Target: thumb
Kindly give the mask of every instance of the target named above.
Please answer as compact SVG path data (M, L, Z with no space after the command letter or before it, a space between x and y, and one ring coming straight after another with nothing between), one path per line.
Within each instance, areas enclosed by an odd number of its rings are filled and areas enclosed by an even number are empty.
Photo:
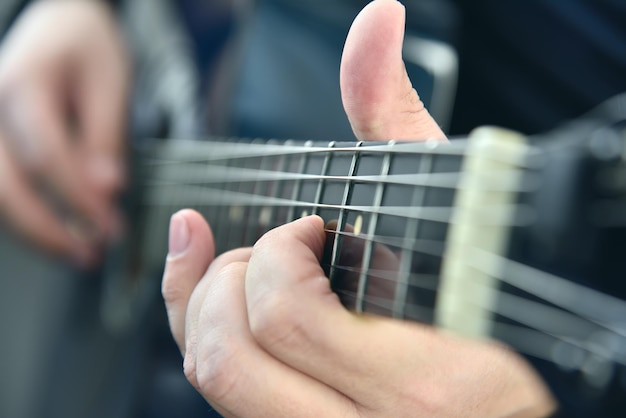
M402 48L405 20L405 9L397 0L375 0L368 4L355 19L346 40L341 63L340 80L343 104L354 132L358 139L363 140L415 139L446 138L444 134L424 106L409 79L402 58Z
M166 307L171 331L180 349L184 353L185 341L185 321L188 303L194 289L207 270L209 265L213 261L215 248L211 229L201 215L193 210L185 209L176 213L171 217L170 224L169 249L162 284L162 293Z

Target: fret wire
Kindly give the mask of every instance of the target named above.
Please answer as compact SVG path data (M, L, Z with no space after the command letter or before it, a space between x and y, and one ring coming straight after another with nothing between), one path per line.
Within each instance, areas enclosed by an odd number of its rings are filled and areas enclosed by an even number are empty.
M345 184L344 194L338 216L336 229L340 231L344 230L347 218L346 213L346 208L350 201L353 188L353 183L349 181ZM336 264L339 257L339 251L342 239L342 235L337 235L334 241L331 256L331 265ZM358 149L363 142L359 142L356 147L357 149L354 153L349 171L349 175L352 176L356 173L360 157ZM329 275L332 284L334 282L335 274L335 270L331 267Z
M245 246L252 245L259 237L258 235L262 220L260 218L266 206L253 206L248 208L248 219L243 236L243 242L241 246ZM268 195L268 188L269 184L265 182L255 182L253 188L253 194L258 195ZM260 158L259 171L266 171L271 168L272 158L275 157L266 156Z
M309 157L310 154L302 154L300 157L300 164L298 168L298 173L304 173L308 165ZM298 201L302 185L302 180L296 180L294 186L292 197L292 201ZM296 220L295 214L295 210L296 206L290 206L288 213L288 221ZM303 145L306 147L312 147L314 142L308 141Z
M249 215L252 208L248 205L233 204L229 207L227 221L229 224L229 231L226 240L227 243L226 250L244 246L245 235L249 226L245 223L249 221ZM236 160L234 160L234 169L250 169L253 164L262 156ZM256 195L247 190L250 186L248 182L236 182L232 185L238 188L236 193ZM256 140L252 140L251 147L259 144ZM253 191L255 186L251 185Z
M229 233L232 227L232 222L229 222L229 205L217 205L219 206L216 212L216 219L213 224L216 230L214 232L216 236L224 238L216 242L216 255L229 250L230 248L227 243L228 238L230 235ZM218 186L217 193L212 195L210 191L208 192L206 197L207 201L216 201L218 202L233 191L227 190L229 184L225 183L222 183ZM225 167L228 169L235 163L235 160L226 161Z
M266 206L270 211L269 223L268 227L271 228L277 225L283 224L289 221L286 219L277 219L278 211L276 206ZM271 197L281 197L285 188L286 180L276 180L271 183L274 185L273 192ZM277 171L281 172L285 172L288 166L288 158L284 155L280 155L277 167ZM285 145L289 146L294 142L291 140L285 141Z
M367 240L363 250L362 271L359 276L358 282L358 286L356 303L357 311L362 312L364 308L363 299L367 288L368 278L368 271L370 267L373 248L373 244L372 240ZM377 183L373 204L374 207L380 207L383 201L384 189L381 183ZM383 156L381 167L380 175L385 177L389 173L391 162L391 154L389 153ZM378 223L378 212L374 211L370 216L370 219L367 232L368 237L375 233Z
M325 178L328 174L330 167L331 160L334 154L332 152L328 152L324 158L324 160L319 178L319 182L317 188L314 202L319 205L325 188ZM313 206L312 210L312 214L319 215L320 210L319 206ZM328 148L334 148L336 144L333 140L328 144Z
M411 272L414 252L407 249L409 239L413 238L417 238L421 223L418 219L407 219L407 223L405 231L405 242L401 254L399 272L400 277ZM408 286L400 282L396 287L396 292L394 296L393 312L392 313L394 318L403 318L408 290ZM415 187L413 193L411 207L420 207L424 205L426 192L424 188L420 187ZM424 155L420 160L418 173L423 174L432 172L433 166L432 156L428 155Z

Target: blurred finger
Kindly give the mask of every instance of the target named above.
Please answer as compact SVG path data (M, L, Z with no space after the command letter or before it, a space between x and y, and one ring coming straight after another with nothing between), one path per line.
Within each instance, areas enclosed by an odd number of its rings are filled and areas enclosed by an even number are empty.
M78 120L78 133L80 147L85 153L85 163L93 184L99 192L109 195L117 193L123 186L125 179L124 159L125 133L129 87L129 71L123 51L123 45L120 39L115 39L108 43L94 46L95 53L91 52L91 59L83 62L76 88Z
M32 187L9 154L4 143L0 140L0 209L4 214L10 226L21 233L26 239L54 253L70 257L80 265L87 265L92 261L94 254L88 243L83 242L78 236L72 235L71 231L50 209L33 190Z
M46 79L23 88L10 97L10 105L4 103L2 126L7 140L11 143L15 156L25 169L48 185L53 193L58 194L77 215L101 229L106 222L108 208L91 189L82 169L81 161L70 132L61 93L58 86L51 80Z

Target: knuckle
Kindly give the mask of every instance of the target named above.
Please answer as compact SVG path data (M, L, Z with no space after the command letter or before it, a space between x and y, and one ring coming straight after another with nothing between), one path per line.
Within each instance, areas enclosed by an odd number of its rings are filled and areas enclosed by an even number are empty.
M174 304L182 300L186 293L177 280L171 280L168 274L168 271L166 270L161 286L161 293L164 300L167 305Z
M191 354L191 350L187 350L183 362L183 368L184 374L188 381L198 390L198 385L196 369L196 363L195 358L193 354Z
M215 258L209 267L207 274L214 275L221 274L224 267L234 264L241 263L239 268L243 269L247 269L247 259L250 257L246 257L244 253L247 249L239 248L241 249L231 250L224 253ZM227 274L230 270L226 270ZM230 269L234 268L231 265ZM230 272L233 273L232 269Z
M310 343L310 338L303 314L298 311L297 301L287 297L280 292L272 292L266 295L258 302L253 310L251 310L250 323L251 332L257 341L268 348L279 347L284 350L302 350L307 348Z
M229 337L223 337L218 340L213 338L207 343L205 338L199 356L198 365L194 365L192 376L196 379L197 389L206 396L215 401L222 402L230 397L234 392L240 377L240 364L237 357L237 350L233 343L229 341Z
M243 274L245 274L247 267L247 263L243 261L236 261L224 260L224 265L222 265L217 273L216 277L221 278L229 278Z
M267 249L272 247L276 241L275 235L277 234L276 230L272 230L262 235L253 246L252 249L251 257L265 257L265 255L271 256L271 251L268 253Z

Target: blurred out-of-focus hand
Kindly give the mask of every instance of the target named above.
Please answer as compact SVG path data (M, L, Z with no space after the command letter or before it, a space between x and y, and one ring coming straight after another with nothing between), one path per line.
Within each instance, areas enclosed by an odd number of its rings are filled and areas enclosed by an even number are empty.
M120 216L116 206L117 196L125 181L123 142L130 71L123 41L111 11L104 2L76 0L46 0L35 2L22 13L1 44L0 53L0 214L7 224L30 241L51 252L68 257L80 264L87 265L94 261L102 244L119 230Z

